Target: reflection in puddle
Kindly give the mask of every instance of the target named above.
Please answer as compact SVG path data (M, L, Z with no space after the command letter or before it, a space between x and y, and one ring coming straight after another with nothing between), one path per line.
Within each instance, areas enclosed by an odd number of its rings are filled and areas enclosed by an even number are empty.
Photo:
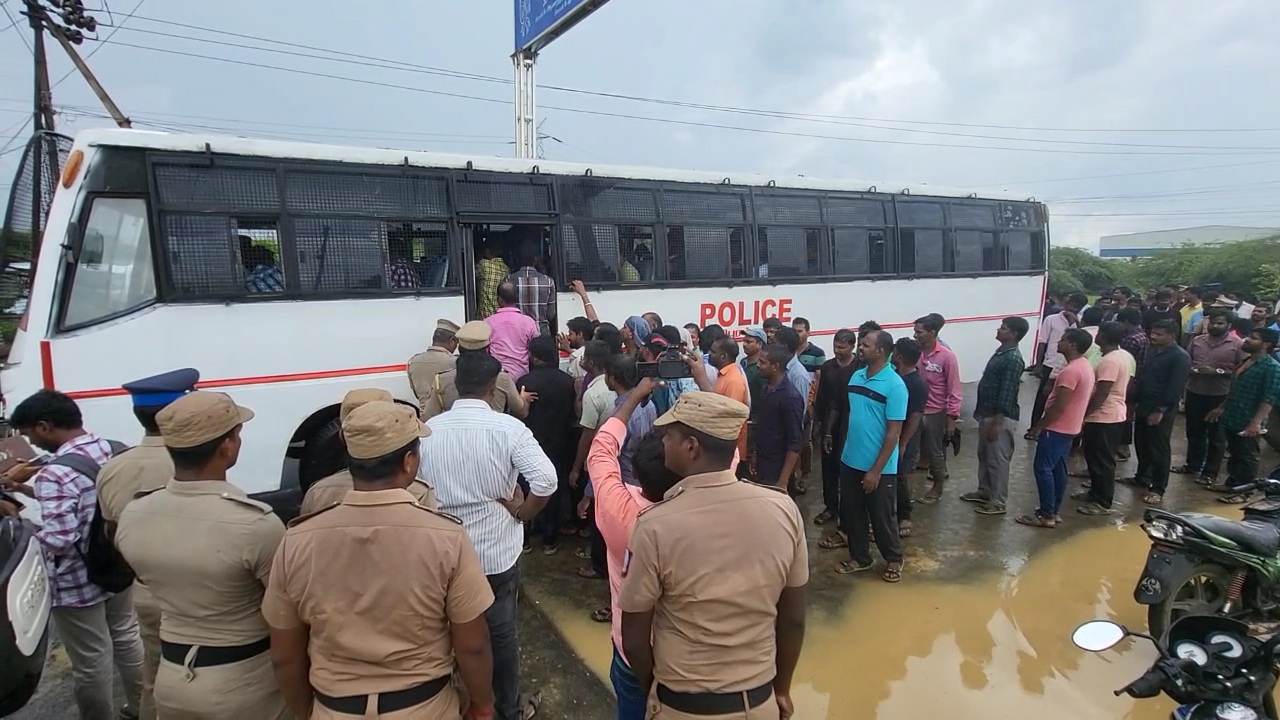
M890 586L871 577L852 579L852 597L833 617L811 608L805 647L793 692L797 720L877 718L881 720L913 720L926 717L1071 719L1084 718L1125 718L1131 720L1165 720L1174 704L1165 698L1137 701L1111 694L1147 670L1156 652L1145 640L1127 640L1114 650L1095 655L1078 650L1070 642L1071 631L1082 621L1104 617L1135 628L1146 628L1145 608L1132 601L1132 586L1145 556L1149 541L1136 524L1085 531L1068 537L1016 567L1017 575L989 573L964 584L943 584L908 575L902 585ZM610 646L607 626L546 603L542 604L573 647L607 683ZM827 572L836 555L815 549L815 572Z

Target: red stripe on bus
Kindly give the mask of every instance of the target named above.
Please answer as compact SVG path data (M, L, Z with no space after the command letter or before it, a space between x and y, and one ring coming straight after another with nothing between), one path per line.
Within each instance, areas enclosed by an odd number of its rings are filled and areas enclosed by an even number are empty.
M51 349L51 344L49 340L45 339L40 341L39 346L42 380L44 389L53 390L55 388Z
M205 389L274 384L382 374L405 371L406 363L399 364L297 373L228 378L200 381L198 388ZM68 397L78 400L123 396L128 394L121 387L67 392ZM41 343L42 368L46 387L53 388L53 375L50 342L44 339ZM947 320L948 324L1000 320L1009 315L993 315L955 318ZM892 329L913 327L913 322L882 325L887 329ZM838 330L814 330L810 335L821 336L834 335ZM1039 312L1014 314L1021 317L1039 316Z

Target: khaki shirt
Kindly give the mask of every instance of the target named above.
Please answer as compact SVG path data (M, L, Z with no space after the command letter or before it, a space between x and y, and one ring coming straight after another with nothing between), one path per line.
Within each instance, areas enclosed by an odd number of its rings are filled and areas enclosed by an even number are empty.
M493 602L492 592L460 520L420 506L410 492L395 490L350 492L340 505L292 522L277 552L262 610L270 626L286 630L308 624L310 633L311 684L321 694L340 696L400 691L452 673L455 665L450 634L451 623L467 623L480 618Z
M776 674L776 606L783 588L807 585L809 570L804 524L796 504L784 493L768 487L738 481L732 470L689 476L665 494L664 499L640 514L629 544L629 559L625 562L618 604L623 613L653 613L654 678L674 691L727 693L755 688L771 681Z
M458 398L458 394L455 383L456 379L456 370L451 369L438 375L435 380L435 389L422 409L421 418L425 421L450 409ZM494 411L503 412L518 417L524 410L525 404L510 375L505 371L500 371L497 380L496 390L489 404Z
M148 493L164 488L173 477L174 467L162 438L158 436L145 436L137 446L110 460L102 466L96 483L103 519L109 522L118 523L126 505L140 493Z
M309 515L327 507L340 503L354 487L354 482L349 470L343 470L318 481L308 488L300 508L299 515ZM432 510L438 509L434 490L423 482L415 479L406 489L417 499L419 503Z
M454 369L456 362L456 355L438 346L433 346L426 351L413 356L409 361L407 367L408 378L412 390L417 398L420 409L426 407L429 399L435 392L434 387L436 376L446 371Z
M140 580L150 588L161 609L161 640L175 643L214 646L235 646L256 642L267 636L268 629L260 608L271 563L284 532L284 526L268 505L251 499L240 488L223 481L171 481L163 489L129 503L121 516L116 535L117 546Z

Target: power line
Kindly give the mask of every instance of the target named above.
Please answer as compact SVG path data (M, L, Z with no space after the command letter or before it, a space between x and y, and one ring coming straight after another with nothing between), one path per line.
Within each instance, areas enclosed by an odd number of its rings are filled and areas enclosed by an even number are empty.
M1168 191L1105 196L1091 196L1061 199L1048 201L1063 204L1119 200L1152 199L1190 195L1209 194L1219 192L1239 191L1245 189L1269 190L1266 186L1280 184L1280 180L1268 180L1259 182L1190 188Z
M873 122L985 129L1016 130L1032 132L1100 133L1207 133L1280 132L1280 128L1065 128L930 121L788 112L696 103L590 90L553 85L540 85L538 89L631 101L725 112L753 114L783 118L852 121L862 123ZM513 83L511 79L401 61L321 47L152 17L136 16L141 20L176 27L335 55L360 60L362 64L372 61L433 74L509 85ZM134 28L129 30L207 42L213 41ZM269 52L278 52L275 48L234 45ZM908 131L904 128L885 128L891 130Z
M1172 145L1162 144L1034 138L897 127L796 113L730 107L642 97L612 93L603 93L547 85L547 89L676 107L840 126L947 137L1078 146L1124 147L1161 149L1231 151L1280 151L1280 147ZM512 81L486 76L466 75L427 66L368 58L354 59L287 50L276 47L264 47L131 27L128 31L169 38L296 57L370 67L508 84ZM252 38L264 42L279 42L260 38ZM321 50L330 54L337 51Z
M1021 180L971 186L980 189L1013 186L1024 186L1085 180L1105 179L1151 175L1170 174L1205 170L1247 167L1280 163L1280 159L1249 162L1205 165L1179 168L1173 168L1083 176L1030 180Z
M132 11L125 16L100 43L89 51L85 58L87 60L95 55L106 43L110 42L115 35L143 4L146 0L138 0ZM76 73L76 69L74 67L52 84L51 89L55 88L72 75Z
M606 117L761 134L862 143L956 149L1063 154L1108 155L1219 155L1268 154L1280 153L1280 148L1269 150L1210 152L1206 150L1187 150L1142 152L1130 150L1121 151L1077 150L938 143L828 135L665 118L551 105L544 105L543 109ZM339 75L229 58L120 42L115 42L118 46L245 66L380 87L404 90L446 97L507 105L510 101Z
M11 21L9 27L16 27L19 21L11 12L6 3L0 4L0 7L4 12L7 18ZM30 53L34 56L34 50L29 40L22 32L21 28L17 28L17 32L20 38Z

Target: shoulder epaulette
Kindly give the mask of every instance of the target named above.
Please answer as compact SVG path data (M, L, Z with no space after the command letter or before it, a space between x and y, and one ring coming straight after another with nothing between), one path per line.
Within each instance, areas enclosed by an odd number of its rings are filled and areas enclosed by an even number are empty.
M639 512L638 516L645 514L673 500L683 494L684 490L682 486L677 485L677 486L668 492L669 494L661 500L650 505Z
M786 489L775 485L773 485L758 483L744 479L739 481L745 484L767 489L780 493L785 494L787 493Z
M302 523L328 511L340 505L342 502L336 502L305 515L301 515L291 520L287 524L287 528L292 528Z
M250 498L237 495L230 493L224 493L220 497L254 509L259 511L264 515L273 512L273 508L266 503Z
M414 503L414 506L418 508L434 515L445 519L461 526L464 522L458 517L442 511L430 508L420 503Z

